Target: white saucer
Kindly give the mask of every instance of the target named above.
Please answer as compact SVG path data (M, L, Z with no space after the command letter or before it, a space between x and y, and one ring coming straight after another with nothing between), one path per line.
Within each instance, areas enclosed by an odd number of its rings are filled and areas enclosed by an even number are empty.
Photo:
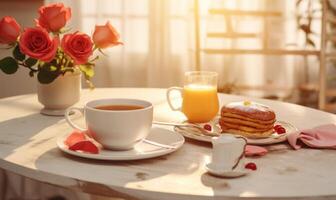
M164 145L173 146L177 148L170 148L162 147L144 142L141 142L135 145L134 149L125 151L115 151L104 149L100 150L99 154L82 153L70 150L68 148L64 143L65 140L69 134L63 135L57 139L57 145L59 149L66 153L76 156L86 158L101 160L135 160L151 158L160 156L168 154L174 152L184 144L184 137L178 133L166 129L155 127L153 127L150 131L149 135L146 139L153 142Z
M234 178L243 176L249 173L249 171L245 169L244 169L236 170L238 169L232 170L228 170L230 171L218 169L218 167L214 167L216 166L211 163L208 163L206 166L207 171L211 174L219 177L230 178Z
M296 127L289 123L284 121L278 121L274 124L283 126L286 130L286 133L282 134L273 133L272 135L266 138L256 139L252 139L246 138L248 144L261 145L271 144L283 142L287 140L287 136L292 133L299 131ZM180 128L177 126L175 126L174 130L179 133L188 138L200 141L202 141L211 143L211 140L213 136L202 134L199 130L192 128ZM213 123L211 123L213 128L216 132L221 132L220 127L217 126Z

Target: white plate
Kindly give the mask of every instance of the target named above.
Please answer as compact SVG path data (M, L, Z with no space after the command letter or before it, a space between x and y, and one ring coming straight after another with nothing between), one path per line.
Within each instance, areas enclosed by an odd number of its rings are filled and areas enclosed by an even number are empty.
M210 163L206 165L206 169L210 174L221 177L231 178L240 177L245 175L249 173L249 171L245 169L237 170L233 170L227 171L223 170L219 170L214 167L212 167L214 166Z
M278 124L282 126L286 129L286 133L282 134L273 133L270 137L258 139L248 139L247 137L247 142L248 144L261 145L271 144L283 142L287 140L287 136L292 133L298 131L296 127L289 123L284 121L278 121L274 124ZM175 126L174 130L180 133L184 136L188 138L200 141L209 142L211 143L211 139L213 136L206 135L202 134L199 130L192 128L180 128L177 126ZM220 132L220 128L214 124L212 122L212 127L214 128L216 132Z
M57 145L59 149L66 153L76 156L86 158L101 160L135 160L151 158L160 156L168 154L174 152L184 144L184 137L178 133L166 129L155 127L153 127L150 132L146 139L150 141L164 145L173 146L177 148L169 148L161 147L147 143L141 142L135 145L134 149L125 151L114 151L103 149L100 150L99 154L94 154L78 152L67 149L69 148L63 143L69 134L63 135L57 139Z

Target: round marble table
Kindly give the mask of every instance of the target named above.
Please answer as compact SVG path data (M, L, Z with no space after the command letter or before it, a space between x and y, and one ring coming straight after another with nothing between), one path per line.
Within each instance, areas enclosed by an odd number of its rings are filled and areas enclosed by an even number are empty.
M35 94L0 99L0 168L40 181L89 193L129 199L168 199L180 200L227 199L263 198L278 199L336 199L336 160L335 151L331 150L303 149L297 151L291 150L287 144L272 145L267 147L270 152L265 157L250 159L257 164L259 170L251 172L248 176L235 179L223 179L214 177L206 173L204 166L209 161L211 148L209 144L187 140L183 147L176 152L159 158L137 161L116 162L110 161L97 161L78 158L64 154L56 146L56 139L59 135L71 132L70 128L62 117L50 117L39 114L40 107ZM150 101L155 105L154 118L159 121L179 121L185 119L181 113L171 111L165 101L165 89L157 89L114 88L116 89L96 89L92 91L84 90L80 101L77 106L82 106L85 102L93 99L110 97L125 98L138 98ZM336 115L292 104L260 99L249 98L270 106L276 111L278 119L287 121L300 128L310 128L322 124L336 122ZM245 100L246 97L227 95L220 95L221 104L239 100ZM73 116L77 122L83 121L80 116Z

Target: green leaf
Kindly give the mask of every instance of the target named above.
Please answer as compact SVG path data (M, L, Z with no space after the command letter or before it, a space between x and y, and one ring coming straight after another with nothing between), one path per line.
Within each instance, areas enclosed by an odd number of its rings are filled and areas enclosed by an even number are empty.
M48 84L54 81L60 74L58 71L50 71L50 67L47 62L45 65L41 67L40 71L38 72L37 77L40 83L43 84Z
M58 68L55 66L50 66L50 71L56 71Z
M94 70L92 65L80 65L79 67L82 72L83 72L86 77L90 78L94 76Z
M23 61L25 58L25 54L21 53L19 46L20 45L18 45L14 48L13 53L14 58L20 61Z
M30 67L34 66L37 62L37 59L31 58L29 58L24 61L24 62L26 66Z
M16 72L18 68L19 67L17 62L14 58L10 57L6 57L0 60L0 68L4 73L8 74L12 74Z

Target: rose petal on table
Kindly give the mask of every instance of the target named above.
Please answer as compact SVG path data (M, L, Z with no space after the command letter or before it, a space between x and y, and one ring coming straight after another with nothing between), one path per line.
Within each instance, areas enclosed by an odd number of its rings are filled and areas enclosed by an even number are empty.
M245 156L249 157L250 156L263 156L267 154L268 150L266 148L258 146L250 145L246 145L245 152Z
M85 133L82 132L77 130L74 130L66 139L64 142L64 144L65 144L69 147L81 141L87 140L86 139Z
M69 147L70 150L77 151L82 151L87 153L98 154L99 152L99 150L97 146L92 142L88 140L84 140L86 141L81 141Z

